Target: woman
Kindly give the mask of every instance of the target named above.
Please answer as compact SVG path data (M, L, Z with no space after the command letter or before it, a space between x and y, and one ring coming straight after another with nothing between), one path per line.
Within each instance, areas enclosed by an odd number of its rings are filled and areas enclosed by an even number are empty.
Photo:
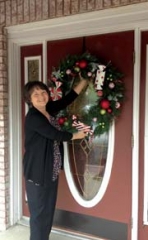
M24 173L28 203L30 214L30 240L48 240L52 226L57 196L58 178L62 163L62 147L61 142L84 138L87 134L83 130L73 134L66 131L61 131L55 118L53 117L55 113L65 108L78 96L82 89L86 86L87 82L86 80L81 79L78 85L68 94L60 100L54 101L49 101L50 97L48 87L44 83L37 81L27 83L24 88L24 100L29 106L29 110L25 118L25 151L23 161Z

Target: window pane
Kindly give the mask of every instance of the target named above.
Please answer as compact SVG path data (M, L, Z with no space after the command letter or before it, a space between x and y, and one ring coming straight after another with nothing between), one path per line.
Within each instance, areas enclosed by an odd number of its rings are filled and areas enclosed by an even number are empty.
M94 198L98 192L102 182L104 174L105 167L106 165L108 146L108 134L103 135L99 137L95 137L92 141L90 145L90 143L87 139L74 141L68 144L69 151L70 169L74 182L75 186L76 184L77 189L84 200L90 200Z
M82 140L78 140L72 141L68 144L68 152L69 170L72 176L73 181L78 193L82 198L83 200L88 201L92 200L96 196L100 189L104 174L106 165L108 152L109 135L110 134L106 133L99 136L93 136ZM93 105L95 105L98 98L96 92L92 83L89 84L89 85L69 107L68 110L70 116L74 114L74 115L78 116L81 122L85 123L84 115L83 114L84 112L89 114L89 108ZM94 121L92 128L96 127Z

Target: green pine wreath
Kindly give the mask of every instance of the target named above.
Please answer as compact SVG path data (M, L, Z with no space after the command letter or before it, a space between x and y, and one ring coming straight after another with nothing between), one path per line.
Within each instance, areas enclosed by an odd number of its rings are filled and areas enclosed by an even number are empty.
M70 55L63 59L57 69L53 69L49 83L50 85L49 89L50 91L52 100L56 100L59 99L67 93L72 87L76 79L80 77L86 79L92 83L97 96L97 100L94 105L90 107L88 111L82 111L81 116L82 117L75 115L75 120L85 125L90 126L92 131L95 136L108 132L113 121L118 118L121 113L123 102L125 97L124 96L125 89L124 84L122 80L123 74L118 71L112 66L111 62L105 65L102 64L97 57L91 55L91 54L87 52L81 55ZM74 120L72 115L70 117L68 110L61 112L58 116L58 121L62 129L74 132L78 129L72 126ZM102 85L96 84L96 76L101 82L104 75L104 79ZM103 66L103 70L101 69Z

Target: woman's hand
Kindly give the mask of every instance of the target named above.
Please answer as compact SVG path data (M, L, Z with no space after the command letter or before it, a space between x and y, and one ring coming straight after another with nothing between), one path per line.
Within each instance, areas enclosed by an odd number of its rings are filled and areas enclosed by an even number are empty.
M78 84L79 85L76 85L73 89L77 94L81 94L80 93L85 87L87 87L88 83L88 80L83 78L82 78L81 74L79 74L80 80Z
M79 131L75 133L74 132L72 139L70 140L81 139L82 139L86 137L87 135L87 133L83 131Z

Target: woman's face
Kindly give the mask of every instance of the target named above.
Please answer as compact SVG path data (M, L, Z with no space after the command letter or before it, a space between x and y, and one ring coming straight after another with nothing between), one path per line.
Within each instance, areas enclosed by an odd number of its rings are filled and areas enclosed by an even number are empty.
M35 108L39 109L44 108L49 100L49 96L46 90L44 90L38 87L35 87L32 92L30 98L32 104Z

